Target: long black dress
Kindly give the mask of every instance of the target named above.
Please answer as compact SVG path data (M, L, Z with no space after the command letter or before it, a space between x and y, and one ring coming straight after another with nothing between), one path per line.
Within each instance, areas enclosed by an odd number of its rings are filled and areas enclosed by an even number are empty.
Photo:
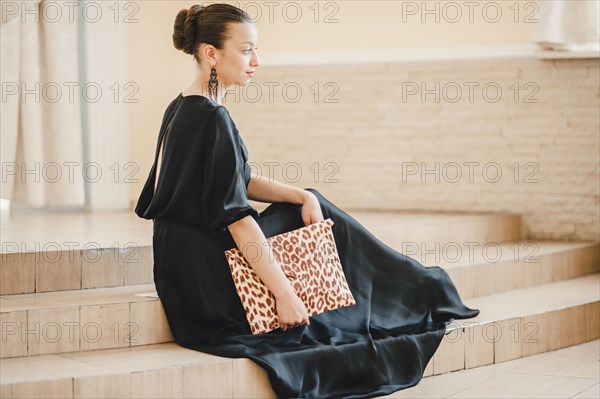
M447 273L440 266L428 267L390 248L316 190L307 188L318 197L324 217L334 220L333 231L342 266L357 304L311 317L311 324L286 330L277 329L266 334L252 335L223 251L236 246L226 226L250 214L267 237L302 227L301 206L288 203L273 203L260 214L249 205L246 191L250 178L247 149L226 108L198 95L184 97L180 94L168 106L163 118L153 166L135 209L137 216L153 220L154 281L174 338L183 347L226 357L251 359L267 371L274 391L282 398L371 398L416 385L421 380L425 368L444 337L446 325L452 320L475 317L480 311L465 306ZM154 186L157 157L164 136L164 149L156 192Z

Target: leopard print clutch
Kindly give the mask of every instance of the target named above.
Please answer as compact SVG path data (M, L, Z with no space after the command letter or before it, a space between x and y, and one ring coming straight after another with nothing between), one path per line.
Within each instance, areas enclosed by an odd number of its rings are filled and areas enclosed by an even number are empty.
M328 311L355 304L355 300L348 286L340 261L331 227L334 223L330 217L324 220L304 227L267 238L274 255L298 296L304 302L309 316L313 316ZM228 262L236 289L245 310L247 318L253 334L265 333L280 327L275 304L275 297L254 271L238 247L224 251ZM247 252L248 256L257 257L269 253L252 246Z

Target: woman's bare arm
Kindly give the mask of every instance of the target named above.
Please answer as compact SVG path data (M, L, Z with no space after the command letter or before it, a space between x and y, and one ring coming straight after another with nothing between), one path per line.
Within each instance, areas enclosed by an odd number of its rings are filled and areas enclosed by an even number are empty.
M248 198L251 200L262 202L283 202L295 204L303 204L312 193L305 190L264 177L252 174L247 188Z
M272 250L257 222L253 217L249 215L229 225L228 228L236 244L255 272L275 297L275 303L278 319L282 330L286 331L288 328L310 323L306 307L300 299L284 274L279 263L274 257ZM252 248L247 252L248 244L252 244Z
M238 248L256 273L275 297L276 304L279 321L284 331L289 327L298 326L305 323L310 324L309 318L305 305L296 294L287 277L283 272L279 263L275 258L268 242L256 220L250 215L229 225L228 229ZM302 217L305 225L323 219L318 199L312 192L253 175L247 187L248 198L265 202L285 202L302 205Z
M267 286L272 293L278 298L289 296L293 289L272 252L272 250L267 240L255 219L251 216L247 216L227 226L237 246L258 276Z

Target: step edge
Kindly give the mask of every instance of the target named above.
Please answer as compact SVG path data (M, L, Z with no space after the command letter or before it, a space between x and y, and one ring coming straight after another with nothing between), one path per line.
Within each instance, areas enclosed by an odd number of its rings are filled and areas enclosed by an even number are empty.
M138 368L126 371L120 370L116 370L100 366L80 360L63 356L63 354L55 354L51 355L40 355L23 357L5 358L0 360L1 363L8 361L28 358L31 361L44 361L43 357L60 357L71 361L106 370L106 373L100 373L72 376L67 375L54 378L47 378L20 380L17 381L3 382L1 367L0 368L0 386L8 386L13 384L26 383L37 383L47 381L56 381L66 379L74 379L86 377L99 377L111 375L130 375L136 373L150 371L155 371L208 363L205 361L187 361L162 367L146 368ZM214 357L214 361L209 361L209 363L231 362L240 361L248 361L248 364L254 364L250 359L242 357L238 358L230 358L221 356L213 355L203 352L185 348L174 342L144 345L136 347L137 351L130 351L131 347L125 348L104 349L81 352L70 352L65 354L75 353L83 355L93 354L95 352L99 354L104 351L123 352L131 352L142 351L148 347L164 344L173 344L168 347L176 346L193 352L199 352L208 356ZM495 320L457 326L450 329L448 331L460 328L474 328L482 324L497 323L516 318L514 316L500 320ZM587 303L556 310L574 309L588 305ZM589 342L597 338L587 341L583 341L579 343ZM161 350L160 347L155 349ZM568 345L573 346L578 344ZM540 315L545 313L538 313Z

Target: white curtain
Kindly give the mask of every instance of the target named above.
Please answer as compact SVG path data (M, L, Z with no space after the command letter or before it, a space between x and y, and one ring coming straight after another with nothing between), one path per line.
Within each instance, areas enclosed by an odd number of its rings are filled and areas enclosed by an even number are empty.
M1 47L1 74L3 98L1 102L1 158L2 170L1 193L2 198L33 207L67 207L84 205L84 182L81 170L83 161L82 146L80 100L78 95L68 96L69 84L79 82L77 46L77 20L71 21L66 17L54 19L53 15L41 15L42 1L3 3L3 13L0 27Z
M600 51L599 26L600 0L542 0L537 2L539 9L536 17L538 21L534 26L533 41L547 50L580 51Z
M2 100L0 104L2 179L0 183L0 196L20 208L50 208L55 209L81 207L91 210L129 210L129 185L134 165L129 164L128 97L127 67L126 24L121 20L114 22L115 15L122 17L128 9L126 4L118 2L81 1L77 2L25 1L3 3L0 23Z

